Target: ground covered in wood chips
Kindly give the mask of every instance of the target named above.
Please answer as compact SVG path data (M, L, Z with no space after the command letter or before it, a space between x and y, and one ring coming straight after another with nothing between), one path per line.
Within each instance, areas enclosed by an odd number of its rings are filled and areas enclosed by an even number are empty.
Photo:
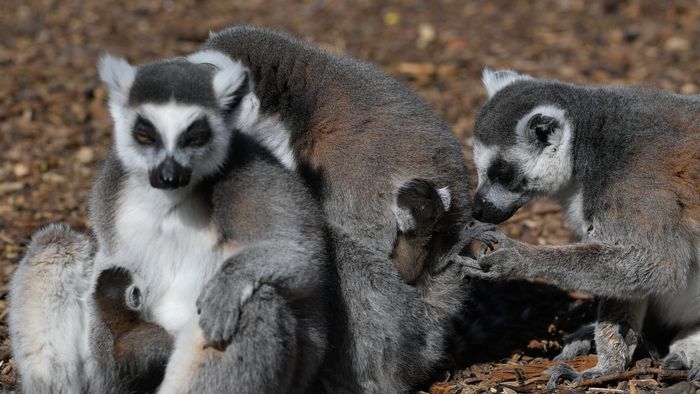
M46 222L61 221L86 229L86 198L95 170L110 145L110 122L105 103L106 92L97 79L95 65L98 55L105 49L140 63L193 51L213 31L239 21L283 29L338 52L368 60L407 83L444 118L464 144L466 159L471 160L471 133L475 113L486 97L479 80L482 67L511 68L537 76L590 84L643 83L692 94L700 92L700 2L693 0L660 2L609 0L588 3L581 0L534 1L321 1L132 1L113 2L74 0L0 1L0 298L0 317L6 317L7 283L32 232ZM594 302L583 294L565 293L539 283L479 283L471 310L465 313L461 337L454 341L451 363L433 385L424 389L432 393L511 392L542 392L546 378L542 373L562 345L562 337L592 319ZM562 244L573 240L557 204L542 200L529 204L502 227L511 235L532 243ZM560 391L619 392L652 392L682 381L682 373L670 374L657 368L658 364L642 351L636 366L625 375L579 385L561 384ZM0 326L0 389L14 390L16 383L6 326ZM593 365L596 359L592 356L575 360L577 369ZM697 388L687 383L673 385L674 392L691 392Z

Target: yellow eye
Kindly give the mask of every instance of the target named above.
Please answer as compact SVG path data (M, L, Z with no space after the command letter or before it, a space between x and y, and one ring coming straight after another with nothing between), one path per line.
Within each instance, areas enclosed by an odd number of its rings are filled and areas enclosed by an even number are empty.
M149 145L153 143L155 141L151 136L144 134L135 134L135 139L141 144Z

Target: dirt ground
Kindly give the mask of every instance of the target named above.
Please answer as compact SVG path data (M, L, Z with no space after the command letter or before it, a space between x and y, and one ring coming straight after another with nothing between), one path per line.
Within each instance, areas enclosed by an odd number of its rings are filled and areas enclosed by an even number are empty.
M367 0L345 1L129 1L113 2L74 0L8 0L0 2L0 317L6 317L7 280L17 264L32 232L47 222L62 221L86 229L86 202L91 180L110 143L110 122L105 104L106 92L96 76L95 62L100 53L107 50L137 63L192 52L210 32L240 21L286 30L335 51L368 60L411 86L451 126L464 145L466 156L471 166L471 132L475 115L486 96L479 80L482 67L511 68L537 76L590 84L650 84L685 93L700 93L700 1L553 0L549 1L371 1ZM594 302L583 294L564 293L539 283L479 283L470 312L466 312L450 365L428 390L433 393L504 392L534 392L543 390L543 372L561 345L561 338L592 318ZM532 243L562 244L573 240L557 204L541 199L528 205L503 227L510 235ZM619 392L651 392L683 380L654 369L655 360L641 359L636 372L604 382L594 382L584 387L562 384L560 391ZM13 390L16 385L6 326L0 326L0 389ZM578 368L592 365L596 359L589 357L576 360ZM687 383L675 384L676 393L696 389Z

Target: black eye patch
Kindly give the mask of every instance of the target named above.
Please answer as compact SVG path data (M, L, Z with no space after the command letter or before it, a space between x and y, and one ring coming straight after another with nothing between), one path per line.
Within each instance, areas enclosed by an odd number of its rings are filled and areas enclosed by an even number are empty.
M212 139L212 130L206 118L201 118L194 121L180 137L178 141L178 146L183 147L200 147L205 145Z
M133 128L132 133L133 137L138 144L143 145L158 145L161 143L160 138L156 129L152 123L148 120L142 116L138 116Z
M512 183L515 177L515 167L511 164L501 159L499 159L491 165L487 171L487 176L492 182L501 184L506 186Z

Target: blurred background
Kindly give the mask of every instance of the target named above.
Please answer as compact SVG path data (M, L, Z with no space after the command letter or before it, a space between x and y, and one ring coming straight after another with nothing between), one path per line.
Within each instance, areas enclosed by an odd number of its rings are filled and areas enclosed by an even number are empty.
M510 68L541 78L561 79L581 84L647 84L685 93L700 93L700 1L580 0L518 1L368 1L260 1L127 1L113 2L76 0L46 1L0 1L0 317L6 317L7 280L14 269L32 232L44 223L62 221L86 229L86 200L93 176L110 145L111 122L106 109L106 91L97 78L95 65L99 54L106 50L138 64L194 51L211 31L242 22L285 30L332 51L367 60L410 86L440 115L462 141L471 172L471 132L475 115L487 97L479 79L482 68ZM593 303L586 295L559 292L546 286L530 283L477 285L475 306L467 313L462 331L466 338L454 346L464 354L454 356L443 381L429 390L466 391L490 388L507 389L493 371L505 362L535 364L556 354L562 336L590 317ZM573 240L556 203L546 200L531 202L502 227L511 235L536 244L561 244ZM12 389L16 384L5 323L0 326L0 389ZM493 322L494 312L504 314Z

